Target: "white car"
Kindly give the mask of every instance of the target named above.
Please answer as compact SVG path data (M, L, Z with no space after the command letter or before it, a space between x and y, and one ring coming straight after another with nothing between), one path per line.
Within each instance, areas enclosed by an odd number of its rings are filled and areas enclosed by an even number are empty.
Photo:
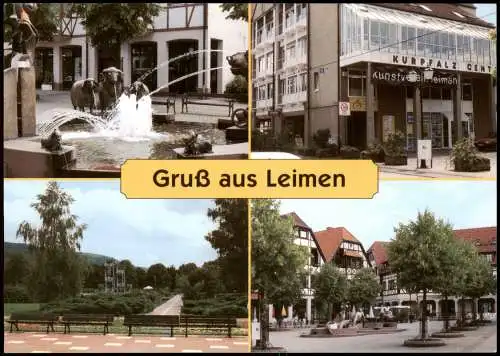
M301 159L300 157L293 154L288 153L284 152L251 152L250 155L250 159L269 159L273 160L288 159Z

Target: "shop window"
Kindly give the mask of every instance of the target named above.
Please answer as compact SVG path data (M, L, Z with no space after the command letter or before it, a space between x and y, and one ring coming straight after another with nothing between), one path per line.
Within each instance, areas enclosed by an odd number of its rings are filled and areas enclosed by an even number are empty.
M415 98L414 97L414 88L412 87L408 87L407 85L406 90L406 98L411 99Z
M464 83L462 87L462 100L472 100L473 95L472 94L472 84L470 83Z
M452 95L451 90L452 89L444 87L446 88L442 88L442 100L452 100Z
M441 88L437 87L431 87L431 89L430 98L434 100L441 100Z
M363 79L361 75L351 75L350 73L349 78L349 96L362 96L363 94Z
M421 89L421 95L422 99L431 99L431 88L429 87L425 87Z

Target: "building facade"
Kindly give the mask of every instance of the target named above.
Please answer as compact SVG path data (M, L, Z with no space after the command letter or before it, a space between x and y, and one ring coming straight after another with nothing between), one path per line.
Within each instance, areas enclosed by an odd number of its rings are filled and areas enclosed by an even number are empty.
M377 299L377 306L415 306L420 305L422 298L422 293L410 294L398 287L396 275L391 272L387 257L387 250L388 242L375 241L368 250L368 257L378 276L382 287L381 295ZM453 231L456 238L469 241L477 247L479 253L489 260L492 266L492 273L496 276L496 227L481 227L483 228L463 229ZM431 316L439 317L446 312L453 315L461 313L462 301L455 297L449 297L446 303L440 294L429 292L426 297L429 311ZM492 313L496 313L496 304L497 300L496 295L488 295L477 300L476 310ZM464 306L466 313L472 312L474 300L469 299L465 299Z
M252 28L253 34L252 51L254 63L253 84L253 116L255 128L271 128L278 133L285 131L302 138L308 146L316 130L328 128L333 138L342 143L363 149L370 143L383 142L389 133L399 130L406 135L408 151L415 151L417 138L431 140L434 149L448 149L461 137L485 137L496 131L496 89L491 72L496 66L496 43L489 40L488 33L494 26L476 17L474 5L467 4L253 4Z
M60 7L59 22L59 32L51 42L39 42L36 49L35 62L38 89L44 84L46 88L54 90L69 90L74 81L84 78L97 78L99 73L106 67L114 66L123 70L125 86L138 79L141 75L160 65L158 70L143 81L151 90L155 90L169 82L187 75L194 74L186 79L169 85L168 92L191 92L202 91L222 94L232 77L224 58L248 47L248 26L242 21L225 20L225 15L219 10L219 4L195 3L184 3L160 4L163 8L159 15L155 18L153 26L147 34L109 50L103 51L92 46L79 19L70 12L71 4L55 4ZM166 63L170 59L189 52L193 52L192 56ZM219 50L219 52L194 52L202 50Z
M295 305L288 306L285 317L282 315L285 322L292 322L294 317L302 318L311 323L319 318L314 301L314 281L315 276L326 263L334 263L339 270L344 273L349 280L355 275L357 270L371 266L363 246L348 230L343 227L334 228L330 227L322 231L314 232L296 213L292 212L283 216L286 218L291 218L294 224L295 236L294 243L308 250L309 259L304 267L307 272L302 291L302 300ZM274 305L269 305L269 320L276 323L276 316L281 314L282 310L275 310Z

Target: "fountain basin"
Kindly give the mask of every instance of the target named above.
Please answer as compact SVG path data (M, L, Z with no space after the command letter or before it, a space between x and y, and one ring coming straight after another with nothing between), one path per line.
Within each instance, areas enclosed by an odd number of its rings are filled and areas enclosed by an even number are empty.
M309 338L326 338L345 337L360 336L378 334L387 334L401 332L406 330L406 329L394 327L387 327L379 329L367 328L350 328L334 329L330 331L327 327L323 328L318 328L312 329L310 334L303 334L299 336Z

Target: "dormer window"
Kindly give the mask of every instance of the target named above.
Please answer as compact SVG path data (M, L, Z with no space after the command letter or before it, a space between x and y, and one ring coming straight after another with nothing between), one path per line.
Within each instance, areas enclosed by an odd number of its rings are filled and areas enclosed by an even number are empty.
M420 7L429 12L432 12L432 10L428 7L424 5L419 4Z
M453 14L460 18L464 19L465 17L465 16L461 14L454 11L452 11Z

